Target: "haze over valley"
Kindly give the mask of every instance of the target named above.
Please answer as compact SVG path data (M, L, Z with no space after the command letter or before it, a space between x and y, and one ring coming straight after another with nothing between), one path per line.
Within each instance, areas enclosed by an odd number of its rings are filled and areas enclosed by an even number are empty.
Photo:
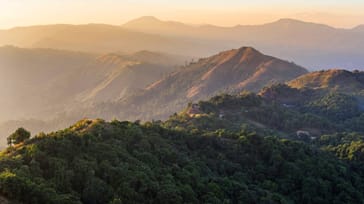
M5 136L18 126L25 126L33 132L50 131L65 127L82 118L103 118L107 119L120 118L130 120L153 120L166 119L172 114L181 110L187 103L206 99L220 93L237 93L243 90L258 92L263 88L278 83L285 83L309 71L336 68L351 70L361 70L363 55L361 46L364 33L360 26L350 29L341 29L321 24L307 22L291 19L281 19L274 22L260 25L225 27L209 25L192 25L174 21L164 21L152 16L143 16L118 26L102 24L71 25L63 24L18 27L0 31L0 54L2 109L0 133Z
M364 18L361 13L364 4L358 1L334 2L273 0L269 2L258 0L254 2L229 0L223 3L219 1L143 1L89 1L86 7L82 1L14 1L0 0L0 203L113 203L364 203Z

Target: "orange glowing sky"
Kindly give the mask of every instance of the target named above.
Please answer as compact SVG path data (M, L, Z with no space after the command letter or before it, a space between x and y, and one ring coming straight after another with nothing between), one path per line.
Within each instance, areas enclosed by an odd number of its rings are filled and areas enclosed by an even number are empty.
M274 21L280 18L293 18L313 22L323 23L338 27L352 27L360 24L364 24L364 0L348 0L344 1L332 0L256 0L183 0L185 1L175 0L61 0L0 0L0 28L7 28L19 26L42 24L69 23L69 24L102 23L120 25L132 19L142 16L155 16L163 20L173 20L193 24L211 24L225 26L232 26L238 24L260 24Z

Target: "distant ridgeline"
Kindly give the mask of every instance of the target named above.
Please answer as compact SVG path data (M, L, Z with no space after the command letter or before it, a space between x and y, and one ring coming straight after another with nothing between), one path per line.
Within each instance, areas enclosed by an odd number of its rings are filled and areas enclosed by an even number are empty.
M363 72L348 72L339 70L310 73L285 84L275 84L262 89L259 93L243 92L234 95L222 94L213 97L209 100L188 104L184 110L165 121L154 121L145 123L96 120L83 120L66 129L47 134L41 133L28 139L28 133L23 130L15 132L10 138L18 138L18 134L24 132L26 137L9 146L0 156L0 193L6 202L41 203L250 203L362 203L364 199L364 143L363 76Z

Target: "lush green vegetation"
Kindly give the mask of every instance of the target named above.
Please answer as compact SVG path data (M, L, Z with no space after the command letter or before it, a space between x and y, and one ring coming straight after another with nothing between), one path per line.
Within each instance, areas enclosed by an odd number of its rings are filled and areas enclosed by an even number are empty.
M354 96L344 95L346 94L332 92L326 95L325 95L317 100L310 102L307 106L309 110L308 111L316 113L322 115L331 119L331 120L338 121L346 120L346 119L355 117L360 115L360 107L358 103L358 101Z
M245 92L235 95L222 94L196 104L190 103L185 110L172 116L166 122L154 121L145 123L95 120L83 120L64 130L47 134L42 133L30 138L30 133L21 127L8 137L9 146L0 156L0 195L12 200L24 203L175 203L362 203L364 199L364 132L362 123L364 114L357 97L340 93L293 89L281 84L265 89L261 94ZM295 132L305 130L309 134L304 138Z
M253 133L235 133L235 140L214 133L202 135L167 129L162 127L159 123L150 123L143 124L115 121L108 123L101 120L84 120L65 130L49 134L40 134L16 147L11 147L2 153L0 161L0 193L6 197L26 203L360 203L364 198L363 173L330 154L301 143L273 137L262 137Z
M16 131L7 138L8 145L18 144L25 141L25 140L29 139L31 135L29 131L28 131L23 128L18 128Z
M237 95L232 95L224 94L213 97L207 101L202 101L198 103L201 114L192 117L188 114L188 110L191 109L191 104L182 113L173 115L165 124L168 128L186 129L195 131L213 131L223 129L226 131L240 131L247 128L265 135L279 135L291 138L295 138L297 130L308 130L312 135L317 137L323 134L332 134L336 132L364 132L363 119L364 112L360 107L359 101L356 97L347 95L340 93L320 93L290 89L287 91L287 86L278 85L271 88L270 92L275 97L269 98L265 95L257 95L253 93L244 92ZM288 103L283 99L285 96L288 91L289 95L298 97L295 99L289 98Z
M313 143L319 146L323 149L335 153L337 157L341 159L350 161L350 163L364 167L363 165L364 159L364 135L356 133L337 133L330 135L323 135L318 140Z

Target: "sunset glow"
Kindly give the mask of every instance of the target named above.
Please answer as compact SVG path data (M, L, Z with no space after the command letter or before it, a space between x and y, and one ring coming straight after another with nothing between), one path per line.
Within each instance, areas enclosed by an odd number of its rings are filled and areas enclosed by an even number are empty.
M60 23L75 24L98 23L113 24L117 25L122 24L134 18L147 15L155 16L164 20L170 20L179 21L191 24L211 24L225 26L233 26L239 24L261 24L274 21L281 18L294 18L302 20L327 24L337 27L352 27L364 23L364 16L362 12L364 8L364 2L359 0L341 1L332 1L324 0L318 1L310 0L306 1L300 0L291 1L285 0L272 0L267 3L267 1L259 0L253 2L245 0L233 0L221 1L215 0L209 1L205 0L191 1L193 0L180 1L154 0L156 1L136 0L124 0L120 1L112 0L99 1L93 0L65 0L61 1L51 0L0 0L0 28L4 29L19 26L42 24L51 24Z

